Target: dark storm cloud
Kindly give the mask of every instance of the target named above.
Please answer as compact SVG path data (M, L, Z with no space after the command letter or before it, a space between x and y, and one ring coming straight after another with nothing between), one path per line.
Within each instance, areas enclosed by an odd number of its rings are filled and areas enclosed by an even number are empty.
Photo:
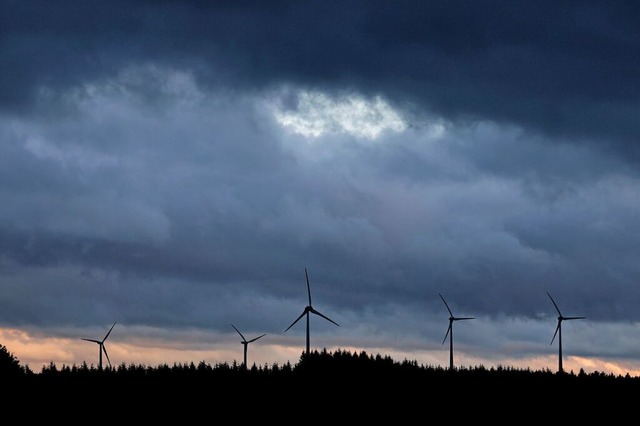
M610 270L620 265L624 279L615 282L622 287L637 270L630 262L639 251L632 232L635 212L633 180L623 178L628 169L610 159L598 159L591 150L566 144L551 143L490 124L445 127L445 133L432 141L420 128L387 137L379 143L361 143L343 135L330 134L311 141L282 133L255 100L199 91L183 74L142 68L64 95L50 94L39 102L38 113L27 119L8 119L2 132L3 222L0 245L3 260L28 268L68 268L68 275L81 270L88 282L99 271L113 271L126 285L128 298L110 296L99 303L130 320L171 323L160 311L174 300L176 323L204 323L196 314L208 300L228 300L247 291L292 299L304 298L303 266L309 268L318 299L346 311L362 312L372 304L441 308L437 292L446 292L465 311L535 317L546 303L545 291L561 282L564 290L585 288L581 308L591 305L597 291L611 281ZM592 318L636 317L635 308L626 301L615 311L588 312ZM150 297L157 279L165 285L158 301ZM600 268L588 256L613 257ZM48 113L61 103L65 105L65 115ZM209 286L219 288L227 297L212 296ZM83 306L92 306L89 293ZM198 294L191 303L185 294ZM130 301L149 300L141 306ZM74 309L63 314L76 317Z
M477 317L457 335L488 358L501 359L494 346L526 349L528 355L548 354L556 313L546 293L551 292L567 315L586 315L594 326L578 324L581 354L599 354L590 337L604 327L623 354L636 359L638 350L622 337L638 321L639 193L635 136L638 132L637 5L624 2L390 2L366 1L250 2L118 1L4 2L0 3L0 321L4 326L68 336L85 326L102 327L116 321L128 330L154 328L201 334L204 330L237 337L230 321L249 334L267 333L278 343L305 335L301 325L282 335L308 302L304 270L308 268L315 307L342 325L313 323L314 331L377 347L441 349L448 313L438 294L443 294L456 314Z
M634 2L547 1L527 3L484 1L419 2L411 1L212 2L74 1L55 2L5 1L1 6L0 95L1 108L24 107L36 98L43 87L66 87L109 76L126 66L149 63L190 68L207 83L257 89L287 83L374 94L382 93L402 104L409 102L453 119L478 118L511 123L554 135L575 136L615 152L634 162L640 157L634 139L640 131L638 101L640 86L637 58L640 51L640 6Z

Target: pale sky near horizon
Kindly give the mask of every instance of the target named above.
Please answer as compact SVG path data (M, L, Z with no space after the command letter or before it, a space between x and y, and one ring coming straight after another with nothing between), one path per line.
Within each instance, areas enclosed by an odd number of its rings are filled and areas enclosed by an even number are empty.
M454 316L475 318L454 323L454 364L558 369L557 313L548 292L565 317L586 316L562 322L563 369L640 375L640 125L640 27L640 4L635 2L360 1L162 1L0 1L0 343L36 372L44 365L98 364L98 345L81 338L100 339L116 324L105 343L112 365L243 361L243 347L232 323L249 339L267 333L248 347L248 362L263 365L296 363L305 347L304 318L284 332L308 304L305 267L309 274L313 307L339 324L311 315L311 348L385 354L427 365L449 366L449 344L444 340L450 314L439 295L445 298Z

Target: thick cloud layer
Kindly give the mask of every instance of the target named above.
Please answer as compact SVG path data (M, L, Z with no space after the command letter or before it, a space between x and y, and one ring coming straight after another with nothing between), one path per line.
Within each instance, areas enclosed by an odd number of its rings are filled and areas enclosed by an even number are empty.
M589 321L570 322L575 354L587 359L614 358L619 368L640 356L633 329L639 319L640 195L635 137L638 133L638 7L631 3L578 2L515 4L500 2L59 2L6 2L0 8L0 327L73 339L89 325L99 334L115 321L140 335L186 333L200 330L237 338L232 322L247 336L269 333L260 344L290 345L283 332L308 303L304 269L309 271L314 307L341 325L314 321L320 344L407 351L441 351L448 313L438 294L445 297L456 316L474 316L475 322L456 325L456 335L469 360L534 359L554 353L549 346L558 313L546 292L552 295L565 316L584 315ZM287 332L305 334L302 326Z
M150 63L173 67L188 67L205 83L254 91L284 83L334 90L354 90L367 95L382 93L401 105L406 103L455 119L482 119L510 123L560 136L578 137L637 161L638 153L633 140L639 132L637 102L639 85L636 61L640 40L637 23L640 7L633 2L540 2L522 4L488 1L416 2L412 1L210 2L63 2L3 2L0 100L5 109L32 103L45 87L67 88L109 76L123 67Z

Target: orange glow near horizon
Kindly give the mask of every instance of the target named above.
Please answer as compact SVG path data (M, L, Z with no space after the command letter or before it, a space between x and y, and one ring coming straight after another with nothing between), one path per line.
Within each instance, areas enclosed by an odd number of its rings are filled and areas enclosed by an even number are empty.
M202 345L195 346L188 342L140 340L141 344L135 345L115 340L105 344L112 366L127 365L141 365L150 366L198 363L204 362L213 366L222 363L241 363L243 359L243 347L231 333L224 341L211 345L211 349L202 349ZM98 345L78 339L43 337L35 338L25 331L14 329L0 329L0 343L19 361L21 366L27 366L35 373L40 373L43 367L54 363L59 369L63 366L80 366L85 362L90 366L98 366ZM456 356L455 366L467 368L482 366L486 368L507 367L536 371L547 370L556 371L558 362L556 354L518 359L506 358L496 361L470 356L460 351ZM567 356L563 361L564 370L576 374L582 369L587 373L601 372L606 374L640 376L640 361L630 360L608 360L571 356ZM370 355L388 356L398 363L407 360L415 361L421 366L441 366L446 368L448 364L448 350L400 351L390 348L373 347L369 348L340 347L326 349L330 352L341 350L356 353L365 352ZM264 366L283 365L289 362L294 365L298 362L303 349L300 345L271 344L249 345L248 356L248 365ZM108 362L103 357L103 365Z

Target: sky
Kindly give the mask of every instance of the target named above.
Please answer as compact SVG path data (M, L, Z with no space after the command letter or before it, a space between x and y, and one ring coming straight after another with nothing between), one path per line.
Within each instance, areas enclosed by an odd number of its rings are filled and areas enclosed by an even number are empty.
M306 346L305 318L293 324L309 304L328 319L310 315L310 349L378 354L430 366L450 366L449 316L474 318L453 322L454 366L559 369L558 316L585 318L561 322L564 370L640 375L640 26L640 3L632 1L326 1L86 1L0 0L0 343L36 373L45 365L98 365L99 345L82 339L104 339L111 365L243 362L243 340L265 335L248 345L248 365L297 364Z

